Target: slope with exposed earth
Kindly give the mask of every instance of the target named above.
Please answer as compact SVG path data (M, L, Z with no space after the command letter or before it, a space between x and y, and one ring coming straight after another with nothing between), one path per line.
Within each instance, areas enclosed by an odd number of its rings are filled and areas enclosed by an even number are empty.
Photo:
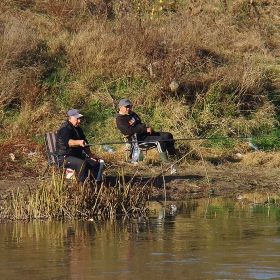
M165 194L169 199L178 200L182 200L191 198L196 199L209 196L210 192L214 192L215 196L237 196L246 193L255 192L274 193L278 194L280 185L279 172L279 157L278 153L266 153L258 151L244 156L240 161L215 164L205 161L200 160L177 165L178 171L177 175L171 175L169 170L163 173L160 166L145 165L141 164L137 166L123 163L119 165L111 165L104 171L105 184L113 186L119 184L120 179L119 176L125 169L125 182L130 182L144 184L150 184L153 188L153 196L162 198ZM23 193L39 187L50 180L51 172L48 172L45 179L41 181L40 176L44 170L47 164L44 153L44 149L41 145L36 146L28 144L17 144L5 145L1 147L3 157L0 165L0 197L3 199L12 192L14 192L19 189ZM11 152L15 156L15 160L10 156Z

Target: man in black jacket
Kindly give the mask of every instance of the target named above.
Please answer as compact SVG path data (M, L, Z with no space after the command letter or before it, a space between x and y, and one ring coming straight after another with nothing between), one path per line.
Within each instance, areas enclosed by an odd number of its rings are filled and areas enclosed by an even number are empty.
M92 175L97 181L101 181L101 175L104 161L100 159L97 155L93 154L88 146L86 146L88 142L80 126L83 115L76 109L72 109L67 112L68 119L63 123L58 132L57 135L56 145L57 153L59 156L59 160L60 164L68 168L75 170L77 178L80 183L84 182L88 175L89 169Z
M155 132L152 128L141 122L140 117L136 113L132 111L132 102L128 99L121 99L119 102L119 113L116 114L116 122L117 126L121 133L129 138L129 141L132 135L137 134L137 141L154 142L158 141L160 145L157 146L159 154L163 163L168 162L168 157L166 151L167 151L169 155L176 155L177 151L174 146L173 135L168 132Z

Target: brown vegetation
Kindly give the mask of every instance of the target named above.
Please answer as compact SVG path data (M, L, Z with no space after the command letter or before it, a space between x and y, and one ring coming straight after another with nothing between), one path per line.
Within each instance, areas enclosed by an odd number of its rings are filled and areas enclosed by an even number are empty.
M233 124L244 133L255 134L261 129L272 130L277 122L275 103L271 102L279 90L278 69L277 65L279 56L279 21L276 20L279 14L279 6L276 1L144 1L136 2L124 1L10 1L5 0L1 5L1 86L0 93L1 125L6 139L25 135L29 138L39 137L47 130L56 130L68 107L78 107L82 110L88 112L88 121L93 122L88 131L97 131L96 137L101 138L103 128L110 130L108 139L116 139L116 129L112 128L114 108L111 103L122 97L130 97L137 108L145 108L143 118L148 120L158 128L173 130L176 137L186 133L189 137L212 132L219 126L219 134L226 134L228 125ZM172 81L177 83L176 90L169 88ZM103 108L105 112L90 114L94 111Z
M206 141L177 141L177 145L186 159L179 162L183 169L190 160L201 161L203 156L206 162L213 164L241 161L244 165L251 149L248 145L248 139L226 138L230 136L255 136L254 143L262 150L253 153L250 162L257 165L267 162L278 166L277 156L264 151L278 151L279 119L279 59L280 53L279 22L280 6L276 0L202 1L198 0L180 1L156 0L152 1L86 0L48 1L26 0L2 0L0 6L0 120L2 159L0 163L2 178L20 167L24 168L22 174L40 174L46 163L42 141L43 134L48 131L55 131L64 119L66 110L73 107L79 108L85 116L83 126L91 142L118 141L121 137L115 125L116 104L120 98L129 97L143 120L158 130L172 131L175 138L220 137L225 139ZM105 154L101 147L93 147L113 166L118 166L123 159L123 145L113 145L117 152L112 155ZM158 165L158 156L151 154L146 163ZM235 135L229 135L229 127L234 128ZM11 162L10 153L15 154L16 160ZM237 152L247 156L236 159ZM37 153L28 157L30 151Z

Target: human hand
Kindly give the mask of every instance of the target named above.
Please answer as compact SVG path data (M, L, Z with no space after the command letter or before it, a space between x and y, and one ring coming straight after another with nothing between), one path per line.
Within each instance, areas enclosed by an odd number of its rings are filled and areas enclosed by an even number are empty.
M97 156L93 154L91 154L89 155L90 159L92 159L94 161L99 162L100 158Z
M85 147L85 145L88 144L84 141L86 140L78 140L79 144L79 146Z
M147 129L147 133L152 134L153 130L151 127L148 127Z

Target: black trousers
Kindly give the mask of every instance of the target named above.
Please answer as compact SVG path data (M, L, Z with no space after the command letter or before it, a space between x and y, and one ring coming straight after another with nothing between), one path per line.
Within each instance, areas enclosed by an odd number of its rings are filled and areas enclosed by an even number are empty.
M76 174L77 177L79 182L84 182L88 175L88 173L89 169L92 175L96 180L98 172L99 171L100 163L84 156L80 157L80 158L69 155L65 155L67 156L59 156L59 161L62 166L64 163L65 168L70 168L74 170L75 170Z
M174 146L174 143L173 136L171 133L167 132L153 132L152 134L148 134L144 136L140 135L141 140L140 141L154 142L158 141L159 143L158 152L164 152L167 150L169 155L174 155L176 154L176 150ZM170 141L165 141L165 140L169 140Z

